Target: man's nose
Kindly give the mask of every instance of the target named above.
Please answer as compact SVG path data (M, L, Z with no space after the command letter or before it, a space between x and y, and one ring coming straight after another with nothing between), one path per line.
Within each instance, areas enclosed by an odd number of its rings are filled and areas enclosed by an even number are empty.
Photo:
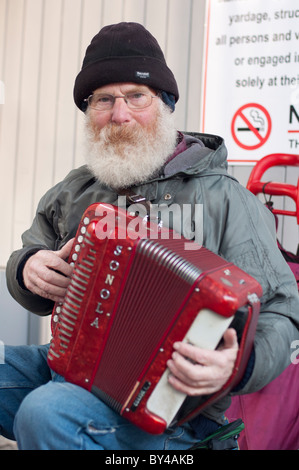
M112 111L111 121L120 124L131 121L131 114L130 110L125 101L122 97L118 97L115 101Z

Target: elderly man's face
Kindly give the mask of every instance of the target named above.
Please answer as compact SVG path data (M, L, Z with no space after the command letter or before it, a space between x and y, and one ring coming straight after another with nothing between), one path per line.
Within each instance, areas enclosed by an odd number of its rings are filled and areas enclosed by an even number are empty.
M129 107L123 98L116 98L112 109L98 110L89 106L86 113L85 129L86 133L86 142L85 149L87 165L99 181L111 187L118 188L127 187L145 182L157 173L175 149L177 133L170 109L157 96L149 101L150 105L141 109L133 109ZM94 93L108 94L116 97L131 93L137 94L133 99L133 105L138 97L138 93L155 93L147 87L128 83L126 84L115 84L99 88ZM105 96L101 98L101 102L105 108L109 97Z
M90 108L90 117L95 127L99 130L109 123L113 123L119 125L133 125L137 123L143 127L151 127L156 121L159 108L159 99L152 99L151 105L143 109L130 109L124 99L118 99L115 100L114 107L110 110L104 111L100 111ZM120 84L114 84L101 87L94 91L94 95L99 94L108 94L114 96L123 96L129 93L148 93L155 96L155 92L146 86L130 83L122 83Z

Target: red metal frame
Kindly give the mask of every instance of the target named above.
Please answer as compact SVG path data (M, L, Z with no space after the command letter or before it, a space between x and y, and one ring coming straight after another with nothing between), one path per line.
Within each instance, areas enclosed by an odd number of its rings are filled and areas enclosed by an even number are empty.
M261 181L263 175L269 168L277 166L299 166L299 155L285 154L278 153L276 154L271 154L263 158L256 164L251 173L247 185L247 189L256 195L260 193L263 193L276 196L286 196L292 198L296 205L296 211L290 211L277 209L273 209L273 213L282 215L295 216L297 220L297 224L299 225L299 177L298 179L297 186L283 183L271 182L265 182Z

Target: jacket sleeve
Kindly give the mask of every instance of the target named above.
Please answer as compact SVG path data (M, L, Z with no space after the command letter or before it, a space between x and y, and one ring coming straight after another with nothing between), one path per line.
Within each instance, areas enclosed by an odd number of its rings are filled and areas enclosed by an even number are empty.
M240 185L233 183L232 188L233 192L230 196L227 211L225 215L226 221L220 244L223 257L231 261L256 279L261 285L263 289L260 312L254 344L255 360L251 376L238 394L252 393L262 388L277 377L290 364L294 345L299 338L299 302L298 289L294 276L277 246L274 218L270 212L259 200Z
M23 282L22 270L29 257L38 251L43 249L48 250L56 250L59 242L59 234L58 225L56 221L59 208L55 202L55 192L50 190L41 200L38 206L35 218L34 219L31 228L22 235L22 248L12 253L8 261L6 269L7 286L10 293L15 300L27 310L42 316L50 314L53 308L54 302L43 298L34 294L27 290Z

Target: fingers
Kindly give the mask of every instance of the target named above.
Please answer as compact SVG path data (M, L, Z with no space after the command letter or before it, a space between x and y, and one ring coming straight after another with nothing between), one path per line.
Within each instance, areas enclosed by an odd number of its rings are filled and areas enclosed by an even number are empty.
M224 341L221 349L214 351L202 349L190 344L179 342L174 344L174 352L171 359L166 363L171 373L169 376L169 383L178 390L191 396L201 395L214 393L222 388L231 375L233 370L238 351L238 347L237 336L235 330L229 328L224 335Z
M238 344L237 334L235 329L231 328L230 328L226 330L223 336L223 340L224 340L223 344L220 346L218 350L220 351L221 350L233 348L234 349L238 349L239 345Z
M29 258L24 267L23 272L24 285L33 293L56 302L63 302L67 288L69 284L73 269L65 260L68 256L71 250L73 240L70 240L62 249L55 252L48 250L41 250Z
M206 375L209 371L203 370L207 368L207 358L204 353L200 354L199 348L195 348L194 346L183 343L178 343L175 347L177 350L172 354L172 358L167 363L168 367L171 373L169 376L169 383L175 387L178 390L189 395L198 395L205 385L207 380Z
M55 252L55 254L59 257L64 260L66 260L70 254L73 245L74 239L73 237L72 239L67 242L61 249Z

